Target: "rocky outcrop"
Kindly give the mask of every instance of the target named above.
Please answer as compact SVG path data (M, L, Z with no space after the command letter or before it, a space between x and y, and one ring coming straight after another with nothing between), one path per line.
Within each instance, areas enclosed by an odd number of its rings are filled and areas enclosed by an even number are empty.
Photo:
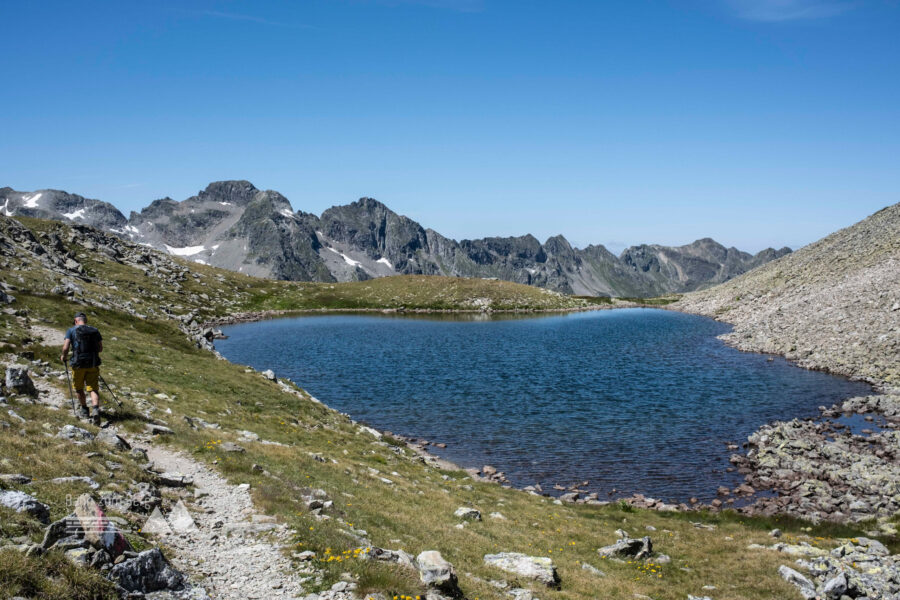
M839 600L846 598L877 598L890 599L900 597L900 555L891 555L888 549L877 540L861 537L842 541L839 546L829 551L804 543L794 545L781 543L766 548L797 559L793 562L794 567L781 565L777 571L783 579L796 587L800 596L806 599ZM763 550L763 546L751 545L750 549Z
M194 196L179 202L169 198L157 199L139 212L133 212L127 220L110 205L48 190L31 193L0 189L0 203L6 198L6 215L26 215L91 224L120 236L193 261L263 277L320 282L353 281L400 274L441 275L500 279L571 294L614 296L649 296L693 290L726 280L790 250L766 250L754 256L706 239L681 247L650 245L631 247L619 258L598 244L576 249L560 234L541 242L531 235L456 241L393 211L372 197L326 210L321 216L294 211L288 200L276 191L261 191L247 181L216 181ZM37 211L32 205L41 206L60 195L69 199L57 202L61 210Z

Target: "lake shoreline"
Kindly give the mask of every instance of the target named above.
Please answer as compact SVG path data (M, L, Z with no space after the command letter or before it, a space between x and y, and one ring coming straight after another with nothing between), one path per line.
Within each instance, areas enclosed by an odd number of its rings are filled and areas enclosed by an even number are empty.
M615 305L596 305L580 307L545 309L504 309L500 310L464 309L398 308L319 308L272 310L240 312L205 320L201 326L206 328L256 322L267 320L313 315L342 314L376 314L395 315L416 314L423 315L436 314L486 315L544 315L576 313L623 308L639 308L652 306L634 303L624 303Z
M739 351L783 357L797 367L836 375L871 385L873 394L846 398L830 407L820 406L816 416L764 424L748 437L744 447L748 449L745 454L733 454L729 460L745 477L746 489L769 494L738 510L746 514L767 516L786 514L812 521L853 522L871 519L886 519L900 511L900 504L894 499L900 489L900 478L900 401L900 393L890 382L864 375L855 363L844 363L827 353L825 344L816 344L823 350L803 356L783 349L786 340L770 340L765 344L759 343L761 328L757 323L745 323L679 301L663 308L667 310L707 317L732 326L731 332L718 336L725 344ZM867 421L882 420L882 427L867 427L858 435L839 421L854 415L864 415Z

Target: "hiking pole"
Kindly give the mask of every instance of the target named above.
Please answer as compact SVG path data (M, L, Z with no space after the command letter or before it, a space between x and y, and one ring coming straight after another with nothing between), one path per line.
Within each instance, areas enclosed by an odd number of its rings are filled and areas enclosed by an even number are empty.
M102 376L98 375L98 377L101 382L106 388L110 393L121 409L123 406L122 402L119 400L115 394L106 381Z
M65 367L66 375L69 389L70 393L70 397L74 416L77 420L78 416L76 411L73 388L69 374L68 365L65 361L62 361Z

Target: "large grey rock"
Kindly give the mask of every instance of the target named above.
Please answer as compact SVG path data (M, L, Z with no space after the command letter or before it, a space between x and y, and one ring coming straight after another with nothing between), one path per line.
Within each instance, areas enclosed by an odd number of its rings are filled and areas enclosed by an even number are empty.
M797 571L782 564L778 570L779 575L786 581L796 586L805 600L815 600L816 596L816 588L812 581Z
M37 391L33 382L28 373L27 369L16 367L7 367L5 375L5 383L7 388L19 394L31 396L37 396Z
M57 437L75 442L84 442L91 441L96 437L92 433L82 428L69 424L62 427L57 434Z
M484 563L507 572L537 581L549 587L559 588L560 580L555 566L550 558L529 556L521 553L501 553L484 555Z
M824 586L823 591L826 600L840 600L843 595L848 591L848 583L845 573L841 573L826 582Z
M165 590L177 590L182 588L184 583L184 576L170 565L158 547L139 553L137 557L126 560L113 567L110 573L110 578L127 591L147 593Z
M648 535L640 539L623 538L611 545L603 547L598 549L598 553L601 558L620 557L631 557L639 560L650 556L653 551L652 540Z
M81 539L84 536L77 516L73 513L59 520L52 523L45 529L45 534L41 546L45 550L49 549L62 539L71 536Z
M468 507L460 507L454 512L454 516L461 519L469 521L482 521L482 516L480 511L476 509Z
M24 492L13 490L0 490L0 505L9 508L18 512L25 512L43 523L49 523L49 507Z
M101 429L96 436L96 440L117 450L129 450L131 447L126 440L115 432L109 429Z
M76 499L75 512L84 533L84 538L95 548L104 550L114 558L126 551L132 551L131 545L118 529L106 516L100 507L89 494L83 494Z
M416 556L416 563L422 583L430 588L435 589L446 595L454 598L463 596L458 587L457 575L452 565L442 557L438 551L425 551Z

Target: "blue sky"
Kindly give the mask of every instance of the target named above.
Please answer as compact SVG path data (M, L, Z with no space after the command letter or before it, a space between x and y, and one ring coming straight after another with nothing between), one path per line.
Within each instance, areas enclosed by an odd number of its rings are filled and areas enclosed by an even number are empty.
M368 195L454 239L532 233L541 239L560 232L578 246L602 242L618 252L624 244L651 242L679 245L707 235L747 250L808 243L900 199L900 4L895 0L502 1L498 0L306 0L297 2L0 2L4 39L0 67L0 185L22 190L57 188L113 202L127 214L164 195L183 200L216 179L243 179L287 195L295 209L315 212Z

